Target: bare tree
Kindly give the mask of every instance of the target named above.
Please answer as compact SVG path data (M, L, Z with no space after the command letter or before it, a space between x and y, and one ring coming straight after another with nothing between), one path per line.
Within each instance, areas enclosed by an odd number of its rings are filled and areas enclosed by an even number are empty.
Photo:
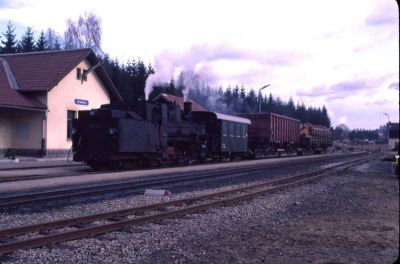
M62 41L60 36L57 32L50 28L48 28L46 33L45 36L47 44L46 42L46 48L50 50L60 50L61 48L61 43Z
M101 19L92 13L85 13L84 15L79 17L78 21L74 21L70 18L66 21L67 25L67 29L64 33L64 45L65 49L84 48L91 48L98 56L103 54L101 47L101 38L102 34L101 25Z

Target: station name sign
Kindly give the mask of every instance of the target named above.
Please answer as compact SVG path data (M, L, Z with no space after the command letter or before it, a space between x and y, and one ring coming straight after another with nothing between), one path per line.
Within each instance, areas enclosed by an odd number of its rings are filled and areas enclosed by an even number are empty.
M87 105L85 106L89 105L89 101L88 100L80 99L74 99L74 103L78 105Z

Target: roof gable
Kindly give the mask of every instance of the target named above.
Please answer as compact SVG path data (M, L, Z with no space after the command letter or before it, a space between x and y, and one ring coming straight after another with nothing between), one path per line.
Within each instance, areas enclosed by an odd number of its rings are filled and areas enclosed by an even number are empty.
M26 92L49 91L53 88L72 70L82 61L87 59L92 66L97 65L99 61L91 49L79 49L77 50L47 51L41 52L20 53L12 54L4 54L0 55L0 58L5 59L8 63L18 84L19 90L21 92ZM108 75L103 67L102 66L95 68L95 71L105 86L112 100L122 101L122 98Z
M0 107L18 107L27 108L44 109L48 108L45 105L35 98L29 95L25 95L13 89L11 89L5 66L4 61L0 58Z

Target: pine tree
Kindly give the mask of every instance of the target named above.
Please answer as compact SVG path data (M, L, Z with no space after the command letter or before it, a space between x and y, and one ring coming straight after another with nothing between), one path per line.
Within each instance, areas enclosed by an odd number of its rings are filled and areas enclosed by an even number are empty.
M296 111L296 118L303 122L303 123L308 122L307 111L307 109L304 103L302 101L301 105L300 103L297 104Z
M281 99L280 97L277 97L275 101L275 109L274 109L276 114L278 114L283 115L284 109L284 103Z
M245 112L258 112L258 106L257 97L255 91L252 89L251 88L247 96L245 101L247 106L247 111Z
M3 35L5 38L4 42L2 39L1 43L2 45L0 48L0 53L16 53L17 51L17 45L16 34L14 34L15 29L10 20L7 26L7 30Z
M322 114L322 125L329 127L331 127L332 126L331 121L328 115L327 109L326 108L324 104L322 110L321 116Z
M31 27L27 27L27 29L24 36L22 37L20 45L20 51L23 52L30 52L34 51L35 47L34 41L35 42L34 38L34 34Z
M240 112L244 113L247 112L246 109L245 101L246 97L246 92L244 86L242 85L239 93L240 107Z
M232 92L232 111L235 113L239 112L241 107L240 108L239 95L239 87L236 85Z
M275 100L272 94L273 93L269 93L269 95L267 101L267 107L266 111L269 112L275 112Z
M230 86L225 90L224 95L224 101L227 106L228 110L231 106L232 100L232 90Z
M294 102L292 97L290 97L288 103L286 105L286 114L290 117L294 118L295 116L296 109L295 106Z
M45 35L43 31L41 31L40 35L36 43L35 48L36 51L43 51L47 49L46 46L47 46L47 42L45 38Z

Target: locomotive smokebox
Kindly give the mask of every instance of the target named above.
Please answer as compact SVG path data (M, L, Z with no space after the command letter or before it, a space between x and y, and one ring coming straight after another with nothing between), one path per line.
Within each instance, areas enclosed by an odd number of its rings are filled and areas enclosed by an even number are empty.
M187 120L191 120L192 104L193 103L189 101L185 101L187 102L184 102L184 115Z

